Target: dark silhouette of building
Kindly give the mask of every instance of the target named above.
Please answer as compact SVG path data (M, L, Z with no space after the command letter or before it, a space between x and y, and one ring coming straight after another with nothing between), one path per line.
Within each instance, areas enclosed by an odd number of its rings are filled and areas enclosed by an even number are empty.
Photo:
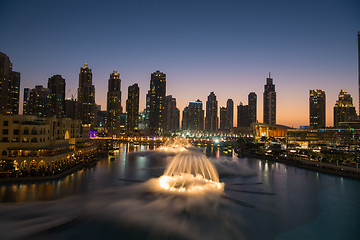
M138 84L132 84L134 85L128 87L128 98L126 102L127 120L127 130L131 131L135 131L139 130L139 89Z
M226 112L226 118L225 129L229 130L233 130L233 122L234 108L234 104L232 99L228 99L227 101Z
M157 71L153 73L152 72L151 77L149 95L149 131L153 134L158 133L156 134L160 134L164 131L165 108L166 83L166 74L159 71Z
M42 85L38 85L33 89L31 89L27 103L26 115L31 115L39 117L47 117L51 116L52 111L51 110L51 92L48 88L44 88Z
M358 33L358 78L359 94L359 115L360 113L360 30Z
M117 134L120 132L121 118L121 83L120 74L117 73L117 71L112 71L114 72L110 74L110 77L108 81L107 103L106 125L107 131L110 135Z
M238 115L237 116L237 127L249 127L250 125L250 117L249 112L250 114L250 109L249 105L243 105L240 101L240 105L237 106Z
M24 88L23 103L23 115L27 115L27 103L29 98L30 90L29 88Z
M352 122L357 120L357 116L355 107L353 105L353 101L351 95L346 92L345 90L341 90L338 97L339 98L336 102L334 109L334 127L338 128L340 122Z
M211 132L216 132L218 129L218 102L216 99L216 95L213 93L215 92L211 92L206 103L206 109L205 126L205 130Z
M220 107L220 130L227 130L227 108L225 107Z
M65 89L66 85L65 80L61 75L55 75L48 79L48 88L51 92L51 101L50 99L51 105L51 116L57 116L55 117L61 118L65 117Z
M70 99L66 99L65 102L65 117L67 118L76 119L77 115L77 103L76 99L72 98Z
M15 115L19 115L19 100L20 78L20 73L18 72L12 71L12 64L9 59L7 55L1 52L0 53L0 114Z
M310 106L309 105L310 113L309 115L310 119L310 127L314 129L323 128L325 128L326 124L326 96L324 91L322 90L317 89L315 90L310 90L309 102Z
M99 132L97 133L102 132L103 134L107 121L107 111L101 109L101 105L97 105L96 122L96 130Z
M179 130L180 126L179 127L180 117L180 112L178 108L176 106L176 98L173 98L172 95L170 95L165 97L165 128L164 126L165 131L174 131Z
M263 122L266 124L276 125L276 98L275 85L273 84L273 80L270 76L269 72L269 77L265 80L267 81L265 87L264 85L263 102L264 100L263 109Z
M256 123L257 121L257 96L255 92L250 92L248 96L249 115L250 124L252 123Z
M84 124L90 124L93 126L95 125L96 117L95 91L95 87L92 83L92 72L87 63L85 63L84 67L81 68L79 75L78 100L77 98L77 111L78 119L82 120L83 125Z
M183 130L197 130L201 131L204 130L204 112L202 104L202 102L198 99L197 101L193 102L189 102L188 106L184 108L183 112L182 127Z

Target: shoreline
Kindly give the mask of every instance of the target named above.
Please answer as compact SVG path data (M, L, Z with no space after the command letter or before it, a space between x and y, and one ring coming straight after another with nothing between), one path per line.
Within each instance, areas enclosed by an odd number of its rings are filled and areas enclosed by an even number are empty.
M272 162L277 162L282 163L286 165L296 167L313 171L323 173L344 177L346 177L360 180L360 169L358 169L346 166L337 166L332 164L326 163L308 161L295 159L287 159L279 157L275 157L270 155L265 155L257 153L249 152L242 151L240 156L256 158L263 160L268 160Z
M10 177L0 178L0 184L22 183L37 182L54 180L58 180L84 168L90 167L94 167L97 162L102 159L102 155L95 157L93 161L87 162L83 162L71 168L53 175L43 176L27 176L21 177L23 176L17 177Z

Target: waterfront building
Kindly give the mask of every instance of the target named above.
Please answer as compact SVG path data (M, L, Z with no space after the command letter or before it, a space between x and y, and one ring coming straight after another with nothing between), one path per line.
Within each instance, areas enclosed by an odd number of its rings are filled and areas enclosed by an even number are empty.
M250 123L250 124L253 123L257 122L257 96L255 92L250 92L248 96L249 115Z
M8 56L0 51L0 114L15 115L19 114L19 100L20 78L20 73L12 70L12 64Z
M85 63L84 67L81 68L79 75L78 100L77 98L77 115L78 119L82 120L83 125L84 124L88 124L93 125L95 124L96 116L95 92L95 88L92 82L92 72L87 63Z
M30 93L30 89L28 88L24 88L23 101L23 115L27 115L27 104L29 97Z
M39 117L47 117L51 116L51 108L52 110L51 101L51 92L48 88L44 88L42 85L38 85L34 87L36 88L31 89L27 103L26 115L31 115Z
M55 116L59 118L61 118L65 117L65 89L66 85L65 80L61 75L54 75L48 79L48 89L49 89L51 93L50 100L51 109L50 110L50 114L51 116Z
M35 116L20 115L6 116L4 115L0 117L0 148L1 158L0 163L2 170L34 170L51 171L60 169L74 161L76 157L84 156L84 154L88 154L96 151L96 146L89 138L89 129L86 125L82 125L80 120L74 120L67 118L57 118L53 117L43 118L39 118Z
M180 112L178 108L176 106L176 98L173 98L172 95L168 95L165 99L165 131L175 131L180 129L179 123L180 121Z
M226 119L227 115L227 108L225 107L220 107L220 130L226 130L227 128L227 121L226 123L227 117Z
M282 125L273 125L261 123L252 123L250 127L251 127L253 138L254 136L255 140L258 140L264 137L267 138L272 138L276 139L280 138L281 139L286 138L287 134L287 131L292 128Z
M111 135L118 134L120 130L120 125L121 125L120 121L121 113L121 83L120 74L117 73L117 71L113 71L110 75L108 82L107 102L106 125L107 132Z
M237 126L238 128L245 127L249 127L251 123L250 122L250 110L249 105L243 105L241 101L240 103L241 104L237 106Z
M202 103L199 99L196 101L191 101L188 106L184 108L183 112L182 127L183 130L196 130L200 131L204 130L204 112L202 104Z
M263 123L268 124L272 125L276 124L276 98L275 85L273 84L273 80L270 75L270 73L269 72L269 76L266 80L266 85L264 85L263 102Z
M209 132L216 132L218 129L218 102L214 93L215 92L211 92L208 97L208 99L206 103L206 109L205 126L205 130Z
M233 129L233 125L234 109L234 104L232 99L229 99L227 100L226 111L225 129L228 130L232 131ZM220 113L221 115L221 112Z
M165 106L166 84L166 74L159 71L157 71L153 73L152 72L151 77L149 95L149 131L153 134L158 133L156 134L160 134L164 131L165 110Z
M351 95L344 90L341 90L339 94L338 99L334 107L334 127L337 128L339 127L339 123L342 122L352 122L356 120L357 120L357 116L355 108L353 105L353 101Z
M312 129L325 128L326 124L326 98L325 93L323 90L317 89L315 90L310 90L309 103L310 115L309 113L310 121L310 126Z
M131 131L135 131L139 130L139 89L138 84L134 84L128 87L128 98L126 102L127 122L127 130Z

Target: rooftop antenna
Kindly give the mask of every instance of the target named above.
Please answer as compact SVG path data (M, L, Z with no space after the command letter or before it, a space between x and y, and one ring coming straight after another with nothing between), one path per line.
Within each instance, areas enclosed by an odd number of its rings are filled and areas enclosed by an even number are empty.
M271 73L269 71L269 78L271 78Z

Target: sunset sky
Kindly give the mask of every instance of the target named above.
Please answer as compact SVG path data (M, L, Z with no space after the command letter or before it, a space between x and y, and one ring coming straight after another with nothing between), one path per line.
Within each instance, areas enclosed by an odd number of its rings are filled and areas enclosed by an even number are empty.
M258 120L262 123L263 91L266 78L270 71L276 85L277 99L277 123L296 127L309 124L309 89L325 89L327 100L327 125L333 125L333 106L341 89L348 91L353 97L355 106L358 112L358 80L357 31L360 31L360 2L356 0L311 0L293 1L289 0L201 1L190 0L174 1L169 0L75 1L33 1L1 0L0 5L0 51L8 55L13 65L13 70L21 72L21 100L24 87L32 88L36 85L47 85L47 79L55 74L60 74L66 79L67 97L76 96L80 69L86 61L93 72L93 81L96 91L96 103L106 109L107 82L113 70L117 70L122 80L122 105L125 109L128 86L138 82L140 89L140 109L145 108L145 96L150 84L150 74L158 69L167 75L167 95L173 95L181 112L189 101L202 100L204 104L210 92L214 91L219 101L219 106L226 106L226 99L231 98L237 106L241 102L247 105L247 94L253 90L258 96Z

